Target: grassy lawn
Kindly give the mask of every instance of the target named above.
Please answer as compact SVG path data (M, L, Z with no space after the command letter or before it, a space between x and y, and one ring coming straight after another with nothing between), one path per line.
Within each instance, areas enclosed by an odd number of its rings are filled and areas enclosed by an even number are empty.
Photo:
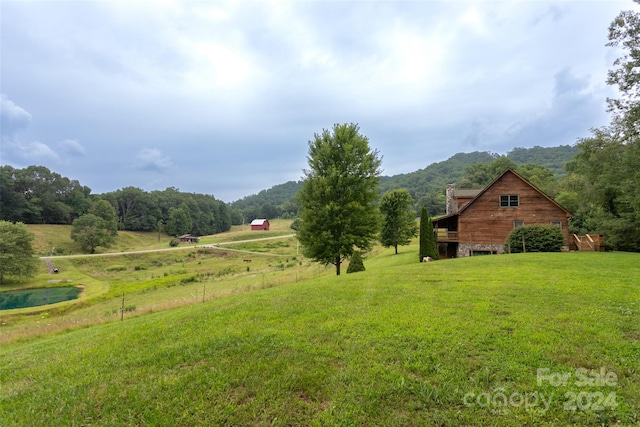
M640 420L640 255L623 253L574 253L505 255L416 263L417 247L403 247L397 257L385 249L365 260L366 272L334 277L329 269L306 280L291 280L276 287L253 285L252 292L228 292L201 303L79 329L9 342L0 346L0 426L27 425L457 425L634 425ZM141 297L182 287L176 286L137 293ZM184 267L192 275L198 260ZM280 274L291 274L293 269L282 268ZM88 269L81 273L98 280ZM249 279L239 273L234 280Z

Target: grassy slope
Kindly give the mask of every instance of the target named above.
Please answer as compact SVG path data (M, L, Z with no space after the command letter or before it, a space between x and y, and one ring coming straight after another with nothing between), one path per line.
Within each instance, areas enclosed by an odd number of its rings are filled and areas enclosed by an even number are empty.
M54 255L60 255L81 254L82 252L78 245L70 238L71 225L27 224L29 231L33 233L35 237L33 244L36 255L41 256L49 256L54 249ZM171 237L164 233L159 236L157 232L147 232L119 231L113 246L109 248L97 247L96 253L122 252L133 250L167 248ZM271 231L251 231L249 225L239 226L233 226L230 231L211 236L205 236L201 237L199 244L207 244L268 237L290 234L295 233L290 227L292 220L275 219L270 221Z
M420 425L593 425L640 422L640 260L637 254L581 253L505 255L416 264L413 246L396 257L389 250L365 262L367 272L337 277L329 276L246 294L226 296L200 304L0 347L0 425ZM604 387L580 386L574 373L577 368L598 370L602 367L618 376L615 384ZM618 407L599 410L564 410L572 395L582 393L582 406L614 393ZM537 385L537 368L572 374L567 386ZM543 395L553 399L545 412L542 401L528 409L516 400L501 406L500 392L509 397ZM495 398L488 404L475 396Z
M82 252L79 247L70 237L71 229L71 225L28 224L27 226L30 232L34 234L35 238L33 246L37 256L50 256L53 249L55 256L61 255L81 254ZM170 237L164 233L160 236L160 242L158 239L158 233L154 232L145 232L119 231L113 246L109 248L98 247L95 253L118 252L138 249L149 249L167 247Z

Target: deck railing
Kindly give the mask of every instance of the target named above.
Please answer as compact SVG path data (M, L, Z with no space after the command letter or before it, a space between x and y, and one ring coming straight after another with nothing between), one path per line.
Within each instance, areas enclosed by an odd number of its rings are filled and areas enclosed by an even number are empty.
M436 241L441 242L445 242L458 241L458 232L456 231L449 231L446 229L436 229Z
M587 234L584 236L579 236L573 233L574 242L578 251L604 251L605 247L604 242L604 236L595 234L593 235Z

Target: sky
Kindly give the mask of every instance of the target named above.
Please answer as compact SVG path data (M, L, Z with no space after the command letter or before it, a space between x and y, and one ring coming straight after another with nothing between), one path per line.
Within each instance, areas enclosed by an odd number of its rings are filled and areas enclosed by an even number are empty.
M383 176L412 172L461 152L483 151L504 154L515 147L571 145L610 121L605 99L616 95L605 79L620 51L606 45L609 25L621 10L638 9L631 0L355 1L0 1L0 61L1 129L0 164L20 168L38 164L91 188L96 195L131 186L150 191L174 187L183 192L209 194L228 203L288 181L302 179L307 164L308 146L314 135L339 123L356 123L382 158Z

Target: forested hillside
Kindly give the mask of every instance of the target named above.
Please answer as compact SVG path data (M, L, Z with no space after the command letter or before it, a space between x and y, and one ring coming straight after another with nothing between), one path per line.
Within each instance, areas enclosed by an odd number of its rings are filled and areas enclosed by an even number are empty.
M471 153L458 153L446 160L432 164L415 172L382 177L378 190L380 194L392 189L406 188L413 198L416 210L425 205L431 214L440 214L444 212L445 188L447 183L458 183L475 170L468 170L473 164L483 164L487 165L503 156L486 152L473 152ZM276 216L295 217L297 213L297 206L293 199L301 186L301 182L289 181L232 203L232 208L243 212L245 221L249 221L255 218ZM574 147L566 145L557 147L515 148L504 157L513 162L505 165L517 165L534 164L549 169L557 179L565 175L564 165L580 150ZM486 183L481 182L468 183L467 186L482 185Z

